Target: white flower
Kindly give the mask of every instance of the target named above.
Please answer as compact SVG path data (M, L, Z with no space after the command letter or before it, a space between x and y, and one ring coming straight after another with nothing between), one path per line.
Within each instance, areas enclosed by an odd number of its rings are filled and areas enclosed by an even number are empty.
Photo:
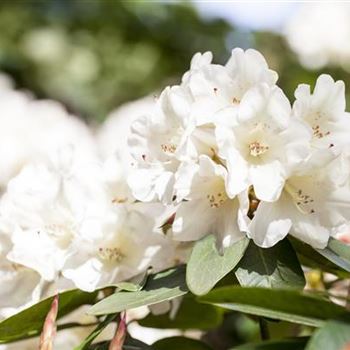
M269 86L274 84L277 78L277 74L269 69L263 56L255 50L248 50L234 49L226 66L211 64L212 54L208 52L202 55L198 53L193 57L190 70L184 74L181 85L165 89L158 100L157 107L151 115L138 119L133 125L129 145L133 155L137 162L137 168L129 178L129 184L136 198L143 201L160 200L167 203L171 201L173 195L174 175L177 171L180 163L189 159L198 160L199 155L204 154L214 158L217 154L217 143L215 139L215 123L232 124L235 112L230 111L232 115L228 118L216 118L216 113L226 108L236 108L247 91L260 82L264 82Z
M293 113L297 118L301 119L309 125L313 131L313 135L311 144L315 151L320 150L323 152L318 152L317 157L321 157L329 148L329 153L334 153L339 154L345 146L350 144L349 134L350 132L350 115L345 110L345 87L343 81L335 81L328 75L322 74L317 80L313 93L311 95L310 86L305 84L299 85L295 92L296 101L293 106Z
M208 52L202 55L198 53L192 59L190 71L184 74L182 85L188 89L193 97L195 104L192 108L198 125L214 121L219 124L228 124L232 125L233 113L231 118L216 118L215 113L224 108L232 107L237 108L246 92L251 88L260 83L265 83L269 86L273 86L277 80L277 75L275 71L270 70L264 58L258 51L251 49L244 51L239 48L232 50L232 54L225 66L215 64L211 64L212 55Z
M228 192L232 197L253 185L257 198L266 201L274 201L279 197L285 180L291 168L303 160L308 156L308 142L311 135L308 129L301 123L291 118L291 108L288 100L277 86L271 87L263 83L251 89L245 94L236 113L230 108L220 111L220 118L228 118L232 115L236 117L236 125L231 128L220 127L216 129L219 145L219 155L227 161L228 177Z
M291 48L298 56L301 63L308 68L316 69L328 65L339 65L343 66L347 69L349 68L350 46L350 7L348 3L344 2L331 2L324 1L320 2L311 2L302 4L291 19L287 24L285 30L286 37Z
M275 84L278 78L277 73L269 69L265 59L258 51L251 49L245 51L239 48L235 48L232 52L231 56L225 66L210 63L212 60L212 55L209 51L202 55L198 53L192 58L190 71L185 74L183 78L183 84L188 86L195 99L200 97L211 96L217 99L221 99L223 104L227 105L234 104L238 104L249 89L259 83L263 82L271 86Z
M148 267L152 266L152 259L160 248L160 238L158 234L154 232L154 223L151 218L138 211L137 207L143 205L140 203L135 205L117 204L111 213L110 221L105 221L98 232L94 235L87 236L83 234L76 236L72 248L74 252L66 262L62 272L65 277L73 281L77 288L87 291L92 291L99 287L110 285L123 281L137 275L142 272L146 271Z
M70 146L74 146L81 159L90 160L96 159L95 144L91 134L87 127L78 119L69 115L59 103L52 101L38 101L34 100L29 96L21 92L8 89L0 89L0 107L1 111L0 122L0 190L6 187L7 182L13 177L18 174L22 167L30 162L41 160L45 161L51 157L59 148Z
M129 179L129 183L137 199L145 201L159 200L175 204L175 217L171 232L174 239L180 241L195 241L210 233L216 234L219 247L230 245L245 234L252 238L259 246L270 247L290 233L317 248L325 246L330 235L348 219L346 212L350 165L348 158L350 124L345 108L344 85L323 74L318 80L313 95L307 85L300 85L296 91L296 101L292 107L280 87L276 86L277 74L269 69L265 60L257 51L236 49L225 66L212 64L212 53L197 54L192 58L190 70L184 74L181 85L165 89L158 102L157 110L148 117L137 120L133 126L129 145L136 161L137 170Z
M111 155L117 153L122 157L125 157L125 166L129 166L133 159L126 150L128 149L127 140L130 133L131 125L138 117L151 114L155 108L155 96L147 96L138 100L126 103L110 113L110 114L99 129L97 135L99 151L103 159L107 158Z
M228 246L244 236L240 231L238 223L240 215L245 216L239 212L240 203L238 198L230 198L226 191L225 184L227 180L227 171L222 165L216 164L207 156L203 155L199 159L199 164L184 163L178 173L175 187L178 201L181 201L177 207L175 219L172 227L174 239L182 241L195 241L209 234L215 234L218 239L218 246Z
M4 222L1 218L0 227L0 282L2 287L0 291L0 318L8 317L20 311L24 308L38 301L41 295L42 286L40 276L36 271L22 265L14 263L8 260L6 256L11 249L12 245L10 237L11 225Z
M168 204L175 199L178 204L172 230L175 239L181 241L193 241L213 232L218 235L218 246L228 246L244 235L240 231L246 229L248 204L246 199L242 205L235 196L248 191L249 186L254 186L259 199L272 201L278 198L287 175L291 168L308 156L308 141L311 135L309 130L297 121L291 121L291 106L281 90L274 85L277 79L277 74L269 69L263 56L255 50L234 49L226 66L212 64L212 54L208 52L204 54L197 54L192 58L190 70L184 74L181 85L165 89L157 104L157 109L149 116L138 119L133 125L129 145L137 164L137 170L130 175L128 182L136 198L142 201L160 200ZM207 196L219 206L216 211L211 207ZM215 196L218 192L223 197L216 202Z
M253 239L256 244L263 247L270 247L285 237L288 233L316 248L323 248L326 246L330 236L336 227L338 227L349 221L350 217L349 211L350 201L350 196L349 189L341 180L337 173L341 174L344 170L342 162L339 158L327 164L312 165L311 167L307 164L301 167L298 172L287 179L281 195L277 201L270 203L260 201L249 229L248 235Z
M161 200L165 202L170 202L172 198L172 188L174 180L174 174L179 164L176 154L183 141L184 132L189 122L189 106L188 97L181 87L176 86L174 87L165 89L157 102L155 113L149 116L142 117L135 121L132 127L132 133L128 142L130 148L133 156L138 163L136 168L129 178L129 184L133 191L134 196L138 199L144 201Z
M11 237L13 245L7 256L12 262L26 266L38 272L44 280L51 281L55 279L63 266L66 259L69 255L71 242L86 220L97 217L104 210L100 200L104 198L104 187L99 188L98 173L93 165L87 166L71 158L70 150L64 150L54 166L42 164L26 166L17 177L10 181L8 188L1 201L0 210L1 215L9 221L13 226Z
M123 105L111 113L98 131L97 138L99 150L103 160L105 161L104 168L105 179L109 186L109 190L113 192L112 196L121 201L131 201L134 199L126 180L132 169L135 161L130 154L127 142L130 132L131 125L135 120L141 116L151 114L154 108L155 102L154 96L148 96L139 100L127 103Z

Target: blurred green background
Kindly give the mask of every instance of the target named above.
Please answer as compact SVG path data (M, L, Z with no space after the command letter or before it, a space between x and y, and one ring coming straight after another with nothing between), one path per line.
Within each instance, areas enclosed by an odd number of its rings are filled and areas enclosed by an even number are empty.
M254 47L261 51L266 57L271 67L277 70L280 76L279 83L292 100L294 88L301 82L313 84L320 71L308 71L301 66L281 35L275 33L244 30L222 19L209 19L201 16L190 2L180 2L168 4L142 1L124 2L109 0L52 0L40 1L24 0L20 1L0 0L0 71L5 72L13 78L17 88L31 90L38 98L50 98L60 101L72 112L89 121L102 121L110 111L125 101L129 101L161 89L166 85L178 82L183 72L188 69L191 56L198 51L213 51L216 62L223 63L228 59L231 49L237 46L245 48ZM336 78L348 80L350 74L339 68L326 67L321 71L330 73Z

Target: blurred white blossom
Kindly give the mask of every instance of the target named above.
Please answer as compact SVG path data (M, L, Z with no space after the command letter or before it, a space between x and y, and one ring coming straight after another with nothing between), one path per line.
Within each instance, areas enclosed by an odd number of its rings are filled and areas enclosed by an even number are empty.
M92 161L96 159L96 154L95 143L91 133L87 126L76 118L69 115L59 103L53 101L45 100L40 101L32 99L28 94L10 89L3 89L0 93L0 106L1 110L0 121L0 189L4 189L8 181L20 171L25 164L38 160L45 161L54 155L62 147L75 146L75 152L79 154L79 158Z
M127 140L131 131L130 128L135 119L143 115L147 115L153 111L154 107L154 96L148 96L144 98L127 103L115 110L111 112L103 124L99 129L97 133L97 143L100 156L104 162L104 172L105 180L110 186L109 191L115 199L127 201L133 201L134 199L127 183L127 178L132 168L134 161L129 151Z
M297 54L302 64L309 68L317 69L327 65L340 65L347 69L350 69L349 61L350 57L350 5L346 2L338 2L318 1L305 3L300 6L286 25L285 32L287 40L290 46Z

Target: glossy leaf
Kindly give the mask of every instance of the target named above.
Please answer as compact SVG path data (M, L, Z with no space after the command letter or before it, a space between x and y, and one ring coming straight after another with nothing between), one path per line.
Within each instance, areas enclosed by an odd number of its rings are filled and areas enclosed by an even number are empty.
M318 327L322 326L327 319L337 317L348 313L343 307L312 295L293 290L284 290L261 288L247 288L234 286L232 287L225 287L216 289L212 291L207 295L199 298L200 301L213 304L228 309L255 315Z
M158 315L149 314L147 317L138 322L141 326L164 329L179 329L183 330L190 329L209 329L217 327L220 325L223 319L223 314L222 310L212 305L199 303L195 300L193 296L185 296L174 318L170 318L169 313Z
M133 292L121 291L115 293L96 304L90 309L88 313L94 315L100 315L116 313L129 309L145 305L151 305L165 300L169 300L185 294L188 292L185 280L185 266L179 266L179 267L167 270L157 274L148 276L149 277L143 290Z
M257 287L280 288L304 289L305 283L305 278L296 254L292 246L286 238L270 248L261 248L255 245L253 241L250 242L244 256L239 263L236 270L236 276L242 286Z
M223 277L233 270L243 256L249 242L247 238L242 239L230 247L225 249L222 255L219 254L215 242L215 236L210 235L197 242L196 243L191 254L187 267L186 276L187 285L191 292L197 295L203 295L210 291Z
M348 272L350 272L350 246L336 239L332 238L330 238L328 245L325 249L317 249L318 252L323 256L335 264Z
M298 338L278 340L260 342L258 343L245 344L240 346L235 347L229 350L304 350L308 339L310 339L306 337L298 337Z
M211 350L211 347L210 347L206 344L198 340L183 337L177 336L175 337L165 338L158 341L153 344L152 345L152 349L157 350L207 350Z
M333 350L342 350L348 349L346 346L350 347L350 319L345 320L333 320L329 321L320 329L315 332L312 337L305 350L318 350L322 349Z
M319 253L318 251L314 249L309 245L289 235L288 239L297 253L299 260L302 264L302 265L310 267L316 269L321 269L324 271L332 273L342 278L347 278L350 276L349 272L346 271L341 268Z
M154 350L153 348L146 344L136 339L132 338L129 336L127 336L126 340L123 346L123 350ZM88 347L88 350L109 350L110 342L108 341L104 341L97 343L93 344Z
M41 332L45 319L53 300L53 296L36 304L1 322L0 323L0 343L10 342L23 339L37 335ZM73 290L65 292L59 294L59 300L58 318L63 316L83 305L87 304L91 304L95 301L97 293L89 293L78 290Z
M133 292L141 290L145 285L147 281L148 277L148 272L146 271L132 278L127 281L120 282L115 284L114 286L118 288L120 290L129 291Z
M75 349L73 350L87 350L89 349L91 344L94 340L109 324L117 319L117 315L113 314L115 315L110 315L108 316L101 322L98 325L84 340L79 346L75 347Z

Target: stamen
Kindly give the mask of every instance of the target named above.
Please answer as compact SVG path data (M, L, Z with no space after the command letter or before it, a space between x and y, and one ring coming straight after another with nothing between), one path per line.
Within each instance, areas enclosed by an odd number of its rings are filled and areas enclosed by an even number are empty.
M175 153L175 152L177 148L178 147L174 144L168 143L170 144L162 144L161 147L162 151L166 153L173 153L171 154Z
M232 101L233 105L234 103L235 105L240 103L240 100L234 97Z
M225 192L216 192L218 193L208 194L207 197L208 201L211 208L218 208L224 204L228 198Z
M315 137L320 139L326 136L330 135L330 131L323 131L321 130L319 125L314 125L313 127L312 125L313 133L313 134Z
M286 184L285 188L289 194L290 194L293 199L296 206L299 211L304 214L311 214L315 213L315 209L313 207L314 200L310 195L303 193L305 192L301 189L295 189L293 186Z
M69 223L64 224L50 223L52 224L48 224L43 227L43 232L44 232L52 238L59 246L63 248L67 247L71 240L74 235L75 228L73 224ZM42 234L41 230L38 230L37 233L38 235Z
M265 153L269 150L269 146L262 144L256 141L249 144L249 146L250 155L251 155L255 157L259 156Z
M126 203L128 200L128 198L124 197L117 197L113 199L112 198L112 203L115 204Z
M111 247L100 247L98 250L99 256L102 260L114 262L119 263L125 258L125 256L121 250L119 248L115 247L109 248Z

